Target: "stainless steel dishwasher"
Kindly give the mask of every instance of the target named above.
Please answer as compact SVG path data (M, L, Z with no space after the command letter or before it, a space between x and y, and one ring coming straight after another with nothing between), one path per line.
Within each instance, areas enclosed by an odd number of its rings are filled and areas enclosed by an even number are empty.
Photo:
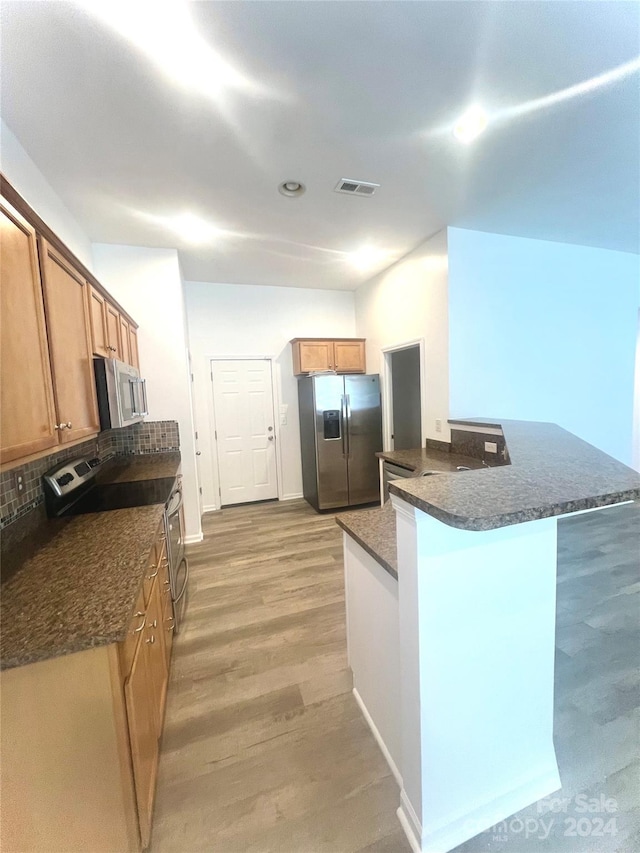
M385 460L383 466L383 494L385 504L389 498L389 483L395 480L414 477L416 476L415 471L403 467L392 463Z

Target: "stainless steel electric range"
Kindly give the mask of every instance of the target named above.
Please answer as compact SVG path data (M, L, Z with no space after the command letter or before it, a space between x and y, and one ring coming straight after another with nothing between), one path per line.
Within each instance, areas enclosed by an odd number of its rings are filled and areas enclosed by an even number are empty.
M52 518L56 518L157 504L163 504L171 591L174 607L176 632L179 632L186 605L189 569L184 550L184 534L181 511L183 495L180 477L173 477L110 483L96 481L97 475L103 467L99 459L78 457L59 464L45 473L43 481L47 513Z

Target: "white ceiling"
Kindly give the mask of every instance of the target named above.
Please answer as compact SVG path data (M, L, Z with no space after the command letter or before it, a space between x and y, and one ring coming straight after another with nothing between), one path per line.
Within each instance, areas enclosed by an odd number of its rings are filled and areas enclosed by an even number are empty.
M489 110L509 108L587 80L640 55L640 3L626 2L206 2L188 4L200 34L246 75L259 83L260 92L229 92L222 103L172 84L138 48L100 21L68 2L2 2L2 116L94 242L178 247L186 280L353 289L373 273L352 270L344 254L370 242L397 258L446 225L638 252L640 110L637 73L596 91L492 126L474 145L464 147L451 137L450 126L469 103L479 101ZM182 244L165 229L140 214L174 215L187 209L234 233L207 247ZM356 198L332 192L343 176L382 184L374 198ZM305 182L307 194L292 200L277 193L277 185L285 178Z

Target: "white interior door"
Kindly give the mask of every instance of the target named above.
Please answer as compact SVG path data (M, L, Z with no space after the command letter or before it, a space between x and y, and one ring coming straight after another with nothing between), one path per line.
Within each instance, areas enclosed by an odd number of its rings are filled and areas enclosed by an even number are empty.
M268 360L221 360L212 362L213 395L216 426L221 505L226 505L277 498L275 434L272 387L271 364Z

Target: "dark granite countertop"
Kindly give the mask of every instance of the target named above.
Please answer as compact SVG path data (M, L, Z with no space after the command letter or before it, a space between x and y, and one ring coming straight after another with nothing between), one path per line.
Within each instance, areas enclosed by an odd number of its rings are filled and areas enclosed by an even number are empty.
M336 515L336 522L394 578L398 578L395 510L389 501L384 506L373 509L347 512Z
M147 561L163 516L163 504L84 515L49 522L39 548L24 551L24 561L2 586L0 610L2 627L0 639L0 668L6 669L121 641L125 637L142 582Z
M596 508L640 498L640 474L555 424L522 421L478 419L474 420L456 420L458 424L501 427L504 433L511 464L478 470L455 472L455 477L445 473L436 477L396 480L390 483L390 492L428 514L453 527L469 530L487 530L591 508Z
M414 472L414 476L419 477L430 472L443 473L456 471L458 466L466 466L473 469L483 467L482 461L476 458L431 448L417 448L404 450L385 451L377 453L377 457Z
M105 484L109 483L128 482L175 477L179 471L181 460L180 452L176 451L138 455L120 456L108 461L97 477L97 482Z

